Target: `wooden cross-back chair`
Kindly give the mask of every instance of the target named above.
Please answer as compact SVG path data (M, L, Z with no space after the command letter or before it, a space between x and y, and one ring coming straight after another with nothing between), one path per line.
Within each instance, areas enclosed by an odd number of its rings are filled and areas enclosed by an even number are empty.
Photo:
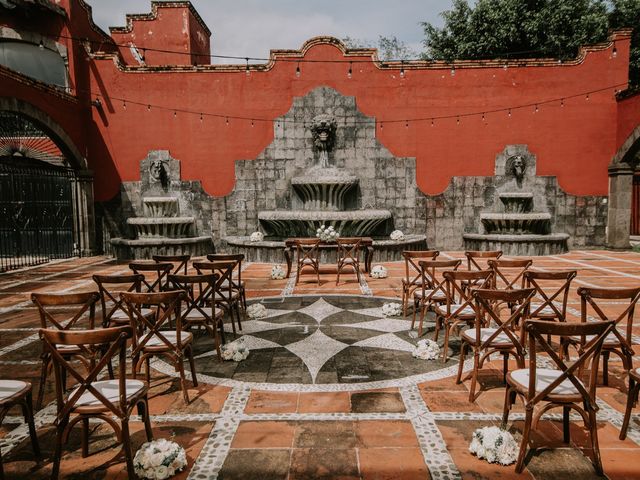
M461 265L461 260L420 260L418 263L421 275L420 288L415 289L413 293L413 298L414 304L411 329L414 329L417 311L420 310L418 336L422 336L424 318L428 309L437 304L441 304L447 301L445 280L442 275L445 270L455 270Z
M153 255L152 260L157 263L171 263L173 266L172 274L187 274L188 267L188 263L191 258L191 254L184 254L180 255Z
M317 284L320 285L319 269L320 269L319 263L320 259L319 251L320 239L296 239L295 243L297 254L296 286L298 284L302 270L305 268L311 268L316 273L317 279Z
M526 288L534 288L536 291L535 295L531 302L530 318L537 318L543 320L553 320L562 322L566 321L566 313L569 291L572 281L577 275L577 271L573 270L563 271L526 270L523 275Z
M506 259L501 258L497 259L489 259L487 263L494 272L494 288L502 290L520 289L525 287L524 280L524 272L528 270L534 262L530 259Z
M32 386L30 382L18 380L3 380L0 380L0 426L10 409L16 406L21 407L25 422L27 424L34 454L38 459L40 456L40 450L34 420L32 398ZM4 472L0 455L0 480L4 480Z
M478 288L489 289L493 281L493 270L471 271L445 271L442 275L445 281L446 293L446 304L436 304L434 309L436 316L436 327L434 341L438 340L440 330L444 328L443 362L447 362L449 339L452 331L459 331L464 326L472 326L477 315L475 302L471 294L472 290L467 287L472 284Z
M353 268L357 277L358 283L360 283L360 275L361 277L359 258L359 253L362 239L357 237L353 238L345 237L336 239L337 247L337 271L336 286L339 283L341 271L348 267Z
M166 263L132 262L128 265L134 274L141 274L144 278L142 282L144 287L145 293L157 293L163 291L168 290L168 275L173 272L173 263Z
M640 287L626 288L619 288L613 287L609 288L579 287L577 292L581 300L581 322L585 323L594 320L613 320L616 326L610 334L605 338L602 349L603 381L604 385L608 385L608 364L609 358L612 353L621 358L625 375L632 370L633 360L633 342L632 338L635 308L640 298ZM584 345L589 339L575 336L563 339L565 352L568 357L568 344L577 344L579 352L584 349ZM605 301L628 300L627 304L623 311L619 313L618 305L606 305ZM589 312L593 312L594 316Z
M144 280L144 276L140 274L132 274L128 275L93 275L93 280L97 284L102 310L102 327L107 328L112 326L129 325L130 321L128 313L119 295L122 291L131 292L140 292ZM142 312L146 314L152 314L151 310L147 308Z
M222 310L216 308L216 303L214 297L215 285L219 277L219 274L203 274L199 275L170 275L169 280L172 287L185 292L184 301L185 305L181 316L184 327L189 330L193 327L204 327L207 332L212 336L217 354L219 359L222 360L220 348L220 335L224 341L224 332L222 320L224 313Z
M620 440L626 440L627 432L630 421L632 410L637 403L640 390L640 368L637 368L629 372L629 383L628 387L627 400L623 422L619 436Z
M239 291L233 288L233 273L237 263L236 261L219 261L201 262L194 262L193 266L198 274L202 274L207 272L218 274L218 279L214 285L214 292L213 299L217 302L217 306L221 307L229 316L231 321L233 334L237 333L235 322L237 319L238 325L238 330L242 330L241 322L240 307L241 300Z
M132 337L132 329L128 325L110 328L80 331L64 331L52 329L41 329L40 333L45 347L50 354L55 366L56 384L57 415L55 422L57 431L51 479L58 478L63 444L67 444L70 431L77 423L82 422L82 457L89 455L89 418L99 418L111 426L116 434L117 440L123 446L129 478L137 478L134 469L129 424L129 419L136 405L143 420L148 441L152 440L153 436L150 422L147 396L148 386L144 381L126 378L126 341ZM82 352L91 367L87 372L81 372L60 353L66 347L82 347ZM97 380L107 364L115 357L119 359L118 370L118 378L114 380ZM66 396L62 384L62 371L66 371L78 381L77 386Z
M470 348L473 352L474 364L470 374L471 378L469 401L474 402L477 397L475 390L477 385L479 371L491 354L496 353L503 355L503 367L504 381L508 370L508 360L510 355L514 357L519 368L524 368L525 352L517 326L522 324L527 317L531 299L535 293L535 289L528 289L501 290L487 289L473 289L472 295L476 303L476 317L473 327L464 331L461 336L462 342L459 360L459 365L456 383L460 384L466 353ZM507 311L509 316L505 319L501 315L501 311Z
M403 251L402 254L405 264L405 276L402 280L402 294L403 316L406 317L410 298L415 290L421 286L422 278L421 269L418 262L422 260L435 260L438 256L440 252L437 250L428 250L424 251Z
M150 382L150 359L155 356L166 357L179 373L181 386L185 403L189 404L189 400L184 367L184 358L188 358L191 369L193 385L198 386L192 349L193 333L183 330L183 325L181 311L181 303L187 294L182 290L157 293L143 293L123 292L121 295L128 309L134 334L132 344L132 371L134 379L144 363L147 382ZM155 313L152 319L142 314L141 310L143 305L152 305ZM166 325L170 326L171 318L175 318L175 328L167 329L161 329Z
M464 253L467 260L467 270L471 271L476 270L485 270L489 268L488 261L489 259L496 260L501 258L504 253L500 250L494 250L492 251L465 251Z
M242 263L245 258L245 254L224 254L207 254L207 260L212 262L217 261L234 261L236 264L231 280L232 284L232 288L238 292L240 296L241 304L242 308L246 311L247 304L246 303L246 292L245 283L242 279Z
M42 329L53 328L60 330L69 330L81 328L88 329L95 329L95 306L100 297L97 292L88 292L84 293L53 294L39 293L32 293L31 299L38 309ZM46 382L52 359L49 351L43 348L41 355L42 362L40 383L36 403L36 411L42 407ZM82 345L69 345L63 347L60 353L67 359L74 357L81 361L88 369L89 366L82 355L83 351ZM66 384L65 380L67 377L63 375L63 388Z
M563 408L563 437L565 444L570 441L569 413L571 408L580 414L590 435L594 468L599 475L603 473L598 445L596 415L598 408L596 401L596 385L598 370L598 364L604 340L614 329L615 321L601 321L585 323L565 323L536 320L527 320L524 325L528 338L529 367L518 369L508 373L503 416L503 427L506 427L510 410L517 396L523 399L525 407L525 419L520 449L515 469L518 474L523 470L526 450L530 442L530 432L536 429L541 416L553 408ZM590 339L577 359L569 365L557 354L547 337L562 337L576 336L589 337ZM536 365L539 351L554 364L557 368L541 368ZM586 385L579 377L584 370L589 372L588 381Z

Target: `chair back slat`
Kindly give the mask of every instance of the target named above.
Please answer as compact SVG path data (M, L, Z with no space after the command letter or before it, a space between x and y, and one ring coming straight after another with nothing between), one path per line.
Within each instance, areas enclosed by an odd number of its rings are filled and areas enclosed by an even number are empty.
M355 262L359 262L359 252L362 240L361 238L356 238L345 237L343 238L339 238L336 240L338 252L338 259L350 259Z
M468 288L469 284L475 288L486 289L490 289L493 282L493 270L466 271L457 270L453 271L445 271L442 275L445 281L447 299L446 308L447 317L455 317L463 313L468 307L476 311L476 305L472 296L473 288ZM456 309L452 311L452 305L457 305Z
M79 322L88 311L88 328L92 330L95 326L95 305L101 296L96 292L87 292L85 293L70 293L60 294L32 293L31 299L38 309L41 322L41 328L48 328L52 327L62 330L69 330L77 328ZM66 307L72 310L70 313Z
M523 275L526 288L535 288L536 292L536 298L541 302L531 307L530 318L542 317L547 318L551 317L563 322L566 320L566 313L569 291L572 280L576 277L577 271L574 270L561 271L526 270Z
M242 263L245 258L245 254L208 254L206 258L210 262L223 261L230 261L235 262L234 270L232 277L233 288L240 289L242 285Z
M420 260L418 264L420 268L422 297L425 304L429 304L438 294L447 295L446 282L443 276L445 271L454 271L458 269L461 264L461 259L453 260ZM427 294L427 290L431 290L430 293Z
M467 269L471 271L472 270L485 270L489 268L488 261L490 259L498 260L504 253L500 250L495 250L493 251L465 251L465 256L467 260Z
M495 260L493 259L488 260L488 265L494 272L494 288L507 290L514 289L521 289L525 287L524 278L524 272L528 270L534 262L530 259L506 259L500 258Z
M144 276L139 274L133 274L129 275L93 275L93 280L97 285L101 303L103 317L102 324L104 328L110 326L111 320L117 312L127 313L119 296L122 291L133 292L140 292L142 284L144 280Z
M142 274L144 277L143 283L147 293L159 292L168 289L168 275L172 272L174 267L172 263L164 263L132 262L128 265L134 274Z
M419 265L419 261L423 260L434 260L439 256L440 252L437 250L428 250L424 251L403 251L402 253L405 263L405 283L408 285L416 285L421 278L421 269Z
M191 258L191 254L184 254L180 255L153 255L152 260L157 263L172 263L174 267L171 273L176 274L184 273L186 276L188 267L188 263Z

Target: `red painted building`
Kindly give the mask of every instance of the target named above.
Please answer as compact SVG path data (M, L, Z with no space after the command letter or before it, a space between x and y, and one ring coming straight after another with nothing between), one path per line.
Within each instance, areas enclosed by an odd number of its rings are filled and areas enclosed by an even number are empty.
M416 158L416 184L428 198L441 194L456 176L492 176L496 156L508 144L525 144L537 156L537 175L557 177L558 185L568 194L579 197L612 195L609 204L609 245L627 245L631 205L626 201L637 161L640 120L640 96L627 90L630 31L615 32L608 43L583 48L574 60L560 63L554 59L438 62L379 62L375 50L349 50L334 38L313 38L296 50L272 51L270 61L260 65L210 65L210 31L189 2L151 2L150 14L126 16L126 26L113 28L109 36L92 22L90 7L81 0L16 2L16 9L0 8L0 41L23 42L61 53L68 73L67 86L56 87L0 65L0 110L19 112L40 122L61 146L74 169L92 171L94 202L107 202L119 194L121 183L139 180L139 164L150 150L170 150L172 157L180 159L182 180L200 180L205 191L214 198L227 195L234 189L236 160L256 158L274 139L274 121L291 109L292 101L323 85L355 99L361 113L376 120L376 139L395 156Z

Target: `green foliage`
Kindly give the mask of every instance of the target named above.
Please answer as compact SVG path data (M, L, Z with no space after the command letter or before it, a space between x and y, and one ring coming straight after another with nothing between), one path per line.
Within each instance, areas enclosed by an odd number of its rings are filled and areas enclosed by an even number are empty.
M395 36L387 37L379 36L377 43L370 41L349 37L345 37L341 40L350 48L377 48L379 59L384 61L397 60L406 60L418 57L417 52L410 47L404 42L400 40Z
M565 59L575 57L580 46L605 41L608 34L608 29L626 27L640 28L640 0L479 0L472 6L465 0L454 0L451 10L443 12L444 26L439 28L427 23L422 23L425 35L424 43L426 50L422 57L449 60L458 59L554 57ZM639 84L638 73L640 66L640 34L637 30L633 36L630 74L632 83Z

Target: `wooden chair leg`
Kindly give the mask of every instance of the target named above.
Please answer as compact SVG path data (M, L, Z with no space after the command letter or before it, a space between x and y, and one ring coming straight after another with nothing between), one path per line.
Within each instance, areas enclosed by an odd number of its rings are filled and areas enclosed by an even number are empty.
M469 396L469 402L473 403L476 398L475 392L477 383L477 378L479 367L479 354L478 349L474 346L474 363L472 372L470 389Z
M153 433L150 421L150 414L147 399L145 395L145 398L138 402L138 413L143 421L144 422L146 437L147 435L147 441L153 441Z
M505 393L505 398L503 410L502 427L504 429L506 429L510 412L511 409L516 397L516 391L507 386Z
M446 318L442 318L443 325L444 329L444 333L445 337L444 336L443 351L443 363L446 363L448 358L448 348L451 326L446 322Z
M628 428L632 411L634 405L640 389L640 384L636 385L634 380L631 377L629 380L629 386L626 407L622 426L620 432L619 436L620 440L625 440L626 438Z
M63 435L67 425L69 421L69 416L65 416L59 423L57 428L52 470L51 476L51 480L57 480L59 475L59 470L61 458L63 441Z
M82 457L85 458L89 455L89 447L88 443L89 431L89 418L82 418L82 434L81 438L82 450Z
M594 467L598 475L602 475L603 471L599 448L597 429L596 413L591 407L588 411L589 419L589 427L592 447L593 461Z
M124 418L126 419L122 419L121 425L122 433L122 440L125 459L129 478L135 479L137 478L134 467L133 460L133 456L129 428L128 419Z
M336 286L340 283L339 282L341 270L339 263L338 265L337 271Z
M195 364L193 354L192 348L190 346L188 349L188 355L192 377L192 382L195 388L196 387L198 386L198 381L197 381Z
M570 441L570 421L569 417L570 413L570 407L564 405L563 410L563 439L564 443L569 443Z
M24 403L22 405L23 415L28 426L31 441L35 457L40 458L41 454L38 441L37 432L35 426L33 409L32 396L31 391L28 391L26 395Z
M41 410L44 397L44 390L46 383L48 367L49 367L49 358L43 358L41 373L36 404L36 410Z
M608 386L608 364L610 353L609 351L604 351L602 352L603 372L603 384L604 386Z
M524 465L524 461L527 448L529 441L529 437L531 429L531 425L533 417L533 409L527 409L525 419L520 449L518 457L515 468L515 473L521 473L523 469Z
M420 311L420 315L418 331L418 336L421 337L423 333L423 324L426 313L426 306L422 306Z
M190 403L188 393L184 368L184 362L182 358L179 358L176 365L179 371L180 379L181 386L184 400L187 405Z
M468 346L464 340L462 343L460 352L459 357L459 362L457 375L456 380L456 384L460 384L461 382L462 375L466 353Z

